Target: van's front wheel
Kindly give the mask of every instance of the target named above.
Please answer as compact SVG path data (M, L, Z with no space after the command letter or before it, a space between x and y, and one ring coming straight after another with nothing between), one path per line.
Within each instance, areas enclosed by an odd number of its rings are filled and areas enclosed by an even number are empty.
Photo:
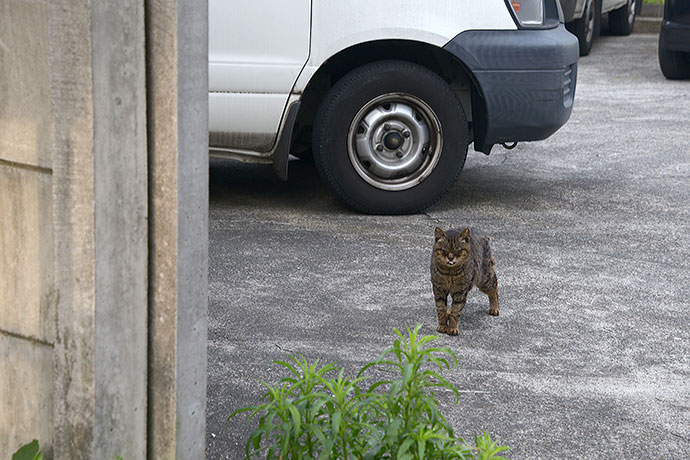
M351 207L361 212L380 214L401 214L418 212L437 201L454 183L463 167L467 151L468 139L467 123L462 106L448 84L436 74L419 65L400 61L380 61L355 69L336 83L325 98L318 111L313 132L314 158L319 173L336 195Z

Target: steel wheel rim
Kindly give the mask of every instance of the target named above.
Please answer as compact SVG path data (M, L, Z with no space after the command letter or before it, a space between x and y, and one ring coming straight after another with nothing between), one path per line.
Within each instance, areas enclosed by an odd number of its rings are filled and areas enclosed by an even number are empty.
M587 1L585 14L586 20L586 26L585 35L587 44L593 40L595 20L595 15L594 0Z
M628 20L628 25L632 25L634 21L635 12L636 0L632 0L629 5Z
M430 106L417 97L403 93L387 93L371 100L359 110L349 127L347 144L349 158L357 174L370 185L386 191L399 191L409 189L420 183L430 175L438 163L442 146L442 134L440 121Z

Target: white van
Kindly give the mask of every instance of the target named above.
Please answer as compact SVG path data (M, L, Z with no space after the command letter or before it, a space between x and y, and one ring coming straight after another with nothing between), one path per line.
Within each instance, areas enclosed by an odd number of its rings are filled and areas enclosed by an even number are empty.
M333 192L349 206L361 212L391 214L418 212L440 199L452 186L464 166L468 145L474 143L474 150L488 154L495 144L546 139L570 118L575 88L579 41L565 29L559 0L255 0L251 1L209 0L209 138L211 154L246 161L272 164L277 176L287 180L288 154L304 158L313 157L317 170Z

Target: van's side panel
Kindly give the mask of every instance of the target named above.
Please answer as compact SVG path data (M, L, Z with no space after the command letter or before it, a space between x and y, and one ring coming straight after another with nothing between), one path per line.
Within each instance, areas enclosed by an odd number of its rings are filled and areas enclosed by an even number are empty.
M303 90L311 77L323 62L340 51L359 43L383 39L400 39L418 41L442 47L460 33L466 30L515 30L517 27L509 12L504 0L426 0L349 0L345 2L339 2L328 0L313 0L312 45L310 57L306 67L296 84L294 91L298 92Z
M209 0L209 128L211 145L225 145L248 150L269 151L274 143L282 115L292 88L309 55L311 0L255 0L249 1Z
M364 42L385 39L399 39L419 41L441 47L465 30L515 30L516 26L504 0L351 0L345 1L323 0L254 0L247 2L224 0L209 0L209 90L209 125L211 146L223 147L250 154L269 155L274 145L289 94L300 94L313 75L326 60L346 48ZM214 21L227 21L221 24Z

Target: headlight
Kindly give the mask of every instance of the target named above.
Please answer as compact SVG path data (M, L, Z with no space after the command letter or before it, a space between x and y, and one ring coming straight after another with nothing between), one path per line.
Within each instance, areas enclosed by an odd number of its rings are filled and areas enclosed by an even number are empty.
M544 7L543 0L511 0L510 3L513 10L518 20L522 26L530 27L531 26L541 26L544 22Z

